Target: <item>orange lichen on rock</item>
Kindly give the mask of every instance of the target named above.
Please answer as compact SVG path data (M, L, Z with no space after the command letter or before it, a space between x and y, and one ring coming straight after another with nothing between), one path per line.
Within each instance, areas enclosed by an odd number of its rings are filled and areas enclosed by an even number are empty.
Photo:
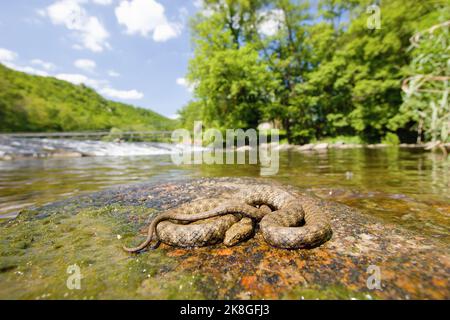
M232 254L233 252L233 250L228 248L224 248L226 249L220 249L216 251L215 252L216 255L221 256L228 256Z
M249 290L255 287L256 285L256 283L257 277L252 275L253 276L246 276L242 277L241 281L241 285L246 289Z

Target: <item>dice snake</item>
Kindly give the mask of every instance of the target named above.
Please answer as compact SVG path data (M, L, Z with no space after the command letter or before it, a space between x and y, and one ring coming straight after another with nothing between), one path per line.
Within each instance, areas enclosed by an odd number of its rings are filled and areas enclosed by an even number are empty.
M328 241L332 235L332 229L328 218L316 200L305 196L299 197L281 188L267 185L249 186L249 187L229 197L196 200L161 213L150 223L146 240L138 246L133 248L123 247L127 252L138 252L146 248L154 240L178 247L196 247L216 244L221 242L229 246L234 245L250 237L255 232L255 224L257 222L264 238L271 246L287 249L293 249L314 248Z

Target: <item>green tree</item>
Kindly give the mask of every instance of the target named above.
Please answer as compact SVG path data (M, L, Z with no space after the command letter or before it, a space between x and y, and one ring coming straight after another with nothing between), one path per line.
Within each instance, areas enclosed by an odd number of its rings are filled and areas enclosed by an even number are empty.
M411 40L411 51L412 59L410 64L406 69L408 76L404 81L404 101L400 109L400 113L392 119L391 125L395 128L403 125L411 121L415 123L418 135L418 142L420 142L423 131L426 139L435 142L445 142L449 139L450 123L449 85L450 77L450 53L449 32L450 20L448 20L416 34Z
M255 15L255 8L259 1L252 1L226 0L228 1L207 1L206 6L213 13L209 16L199 14L193 22L195 56L190 62L188 78L195 87L195 95L197 102L188 106L191 111L194 105L199 110L198 114L207 126L212 126L220 128L235 127L247 128L257 126L261 118L262 110L273 100L273 88L275 83L266 63L260 56L257 47L251 40L255 36L250 26ZM186 117L182 119L191 121L192 117ZM182 111L182 115L187 113Z
M195 101L188 106L190 111L196 105L197 115L210 126L250 127L256 126L258 122L270 120L281 125L291 142L303 142L335 136L358 136L368 142L379 141L383 138L393 142L395 133L407 137L406 131L413 125L411 118L395 128L402 103L401 83L406 73L405 69L414 57L408 49L410 37L416 32L435 24L440 14L450 12L446 1L435 1L414 2L407 0L375 1L376 8L372 0L320 0L318 6L311 9L307 1L283 0L206 0L207 15L201 14L192 22L195 55L190 64L189 79L195 86ZM377 18L376 13L381 13L380 27L373 28L367 22Z

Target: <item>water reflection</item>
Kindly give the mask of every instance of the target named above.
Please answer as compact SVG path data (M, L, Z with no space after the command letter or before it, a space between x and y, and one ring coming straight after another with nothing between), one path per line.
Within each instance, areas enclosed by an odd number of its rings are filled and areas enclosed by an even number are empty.
M443 159L441 155L395 148L383 149L352 149L302 153L294 152L281 152L280 157L280 169L278 174L270 178L314 192L322 197L336 200L358 208L369 214L375 215L392 222L442 238L448 238L450 233L450 188L449 167L450 159ZM114 185L143 181L166 181L183 177L252 176L259 176L260 168L255 165L193 165L175 166L168 155L154 156L122 157L91 157L84 158L8 161L0 161L0 214L12 215L25 207L43 204L82 193L95 191Z

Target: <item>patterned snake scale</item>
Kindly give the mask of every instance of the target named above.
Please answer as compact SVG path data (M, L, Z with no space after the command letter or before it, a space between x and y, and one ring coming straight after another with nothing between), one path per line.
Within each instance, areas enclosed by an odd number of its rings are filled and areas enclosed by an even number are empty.
M254 232L254 221L259 221L260 229L265 240L274 247L289 249L311 248L319 246L331 238L332 232L328 218L316 202L306 197L299 198L280 188L265 185L251 186L251 187L234 195L230 198L204 199L191 202L174 209L169 210L157 216L151 223L148 229L147 239L139 246L132 248L123 248L129 252L137 252L143 250L154 240L174 246L185 247L195 247L211 245L222 242L229 246L234 245L250 237Z

